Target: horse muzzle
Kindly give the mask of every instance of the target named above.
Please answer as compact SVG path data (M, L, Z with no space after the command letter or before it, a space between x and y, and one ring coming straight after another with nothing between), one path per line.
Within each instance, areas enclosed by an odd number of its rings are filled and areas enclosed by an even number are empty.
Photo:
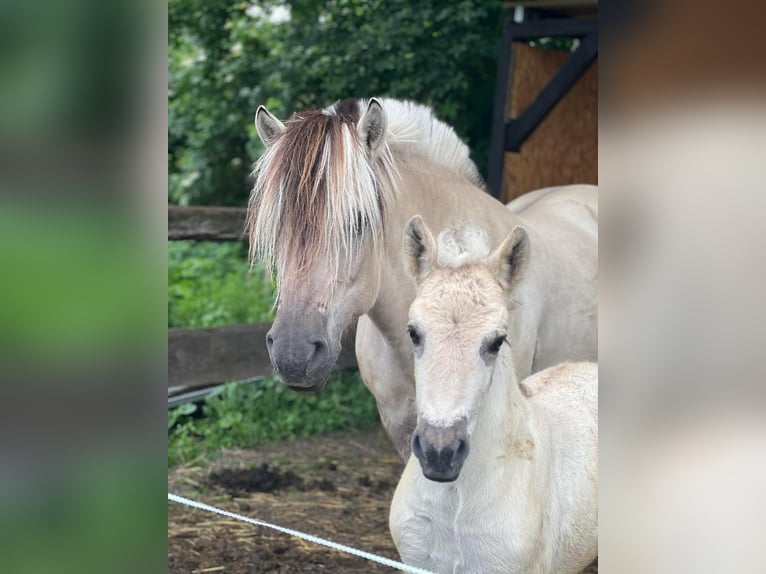
M292 389L300 391L319 391L323 389L335 365L338 353L332 353L328 339L324 333L317 335L298 333L284 333L276 325L267 333L266 341L270 359L277 373L285 384Z
M448 427L441 427L433 426L427 423L419 423L412 437L412 452L420 462L424 476L432 481L441 482L451 482L457 479L469 451L466 422L462 420Z

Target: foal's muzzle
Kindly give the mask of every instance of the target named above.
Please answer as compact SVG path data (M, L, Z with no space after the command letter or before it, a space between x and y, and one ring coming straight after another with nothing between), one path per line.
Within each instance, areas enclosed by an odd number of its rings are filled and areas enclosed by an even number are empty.
M460 421L449 427L438 427L423 423L419 423L412 437L412 452L419 461L425 477L431 480L439 482L450 482L457 479L469 451L465 421Z

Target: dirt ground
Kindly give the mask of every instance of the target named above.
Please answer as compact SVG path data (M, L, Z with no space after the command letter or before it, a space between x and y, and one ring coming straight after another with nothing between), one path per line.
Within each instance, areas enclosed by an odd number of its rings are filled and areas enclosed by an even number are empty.
M388 530L388 509L403 465L382 428L369 431L336 433L261 446L252 449L224 451L209 467L173 468L169 474L168 491L238 513L299 530L394 559L399 559ZM390 573L390 569L273 531L169 502L168 513L169 573L254 573L355 572Z
M241 450L228 450L206 465L170 469L168 481L168 491L234 512L319 536L397 560L398 556L388 530L389 506L403 465L382 428L367 431L330 434ZM229 574L270 572L279 574L324 572L343 573L391 573L392 569L316 545L270 530L169 502L168 511L168 558L170 574L224 573ZM592 566L587 573L597 573L597 566Z

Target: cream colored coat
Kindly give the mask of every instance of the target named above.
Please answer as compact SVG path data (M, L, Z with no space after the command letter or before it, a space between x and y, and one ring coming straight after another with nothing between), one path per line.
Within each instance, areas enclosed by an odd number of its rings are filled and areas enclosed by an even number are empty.
M532 394L525 398L509 372L508 357L501 357L504 366L497 368L479 421L471 440L471 450L458 479L452 483L436 483L425 478L417 460L411 456L399 483L391 506L390 530L403 561L438 573L579 574L598 554L598 528L597 365L590 363L560 365L536 373L522 383Z

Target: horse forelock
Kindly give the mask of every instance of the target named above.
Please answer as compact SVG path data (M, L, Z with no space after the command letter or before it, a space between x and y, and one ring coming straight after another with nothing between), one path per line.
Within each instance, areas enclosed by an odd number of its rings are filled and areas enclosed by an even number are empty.
M342 255L357 253L362 243L361 225L368 228L376 245L380 243L386 197L393 185L393 169L388 148L379 153L374 165L369 160L356 128L361 112L360 101L344 100L324 110L307 111L296 114L287 122L285 131L256 163L254 171L255 182L250 201L248 216L251 258L270 261L278 279L283 276L288 261L292 272L305 273L320 263L337 273Z
M366 236L371 236L375 246L382 249L385 213L397 191L399 176L394 158L413 158L455 171L479 187L483 184L466 146L449 126L435 118L430 108L412 102L382 99L388 122L386 138L370 161L365 145L359 138L357 124L368 108L368 100L348 99L326 108L294 114L277 140L256 162L253 173L255 181L248 209L248 228L251 260L259 259L269 261L279 281L288 265L292 271L301 274L321 264L337 275L343 254L358 252ZM354 231L361 224L369 231L363 234Z
M481 261L487 258L490 252L490 243L487 235L481 227L467 223L459 223L451 226L440 233L438 237L438 263L444 267L457 268Z

